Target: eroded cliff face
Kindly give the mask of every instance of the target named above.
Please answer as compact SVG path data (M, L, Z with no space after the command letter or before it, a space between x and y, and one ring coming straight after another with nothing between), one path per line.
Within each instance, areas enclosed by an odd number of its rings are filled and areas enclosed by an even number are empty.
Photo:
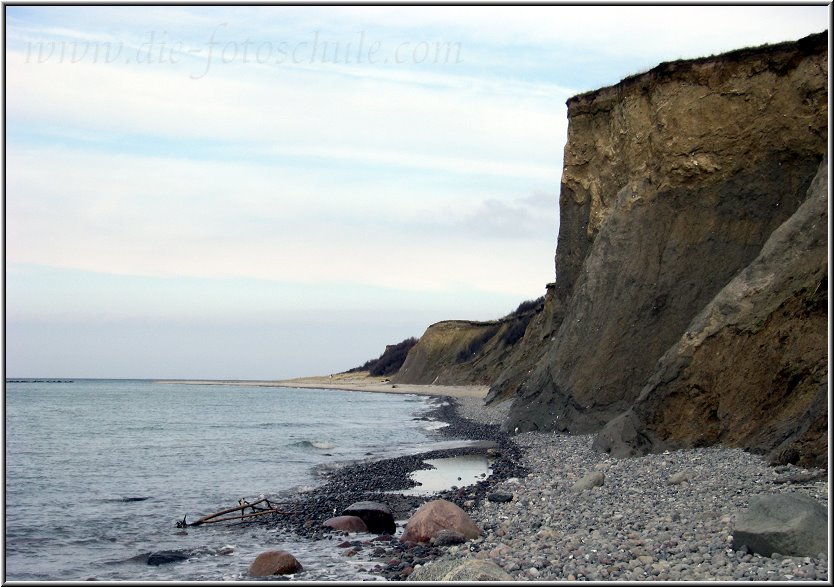
M534 333L538 331L545 318L546 295L544 300L525 302L531 306L522 312L516 312L499 320L484 322L462 321L445 321L431 325L411 350L399 371L391 380L396 383L451 385L462 385L467 384L492 385L504 370L524 364L531 366L534 362L527 351L529 341L535 339Z
M620 457L652 451L720 443L751 448L770 453L771 461L826 467L827 458L827 278L828 170L824 161L811 186L808 199L768 240L756 259L742 271L696 316L680 339L664 354L636 402L624 413L607 424L594 441L596 448Z
M695 319L760 253L771 235L800 209L825 153L827 141L827 33L790 43L744 50L698 60L669 63L605 89L571 98L568 103L569 129L563 168L555 287L547 308L551 330L535 342L541 357L528 375L510 368L497 377L494 397L518 388L507 426L510 430L554 430L582 433L596 431L632 406L662 366L657 363L679 341ZM744 389L750 405L769 405L769 398L791 396L793 415L812 408L809 389L819 392L817 368L796 374L790 365L811 351L782 349L784 376L761 375L750 385L750 373L731 365L744 362L740 339L728 330L705 345L714 365L726 365L720 377L694 376L706 354L689 366L691 379L718 396L731 389ZM724 432L698 439L686 433L666 444L684 446L699 442L729 442L759 450L773 450L761 435ZM655 425L653 441L636 450L651 450L662 445L675 426L661 427L646 407L633 434ZM818 308L819 300L803 294L793 302L785 322L806 321L807 303ZM815 336L810 345L827 357L826 345ZM721 420L725 428L737 427L742 417ZM674 411L688 414L685 401L679 399ZM766 427L779 427L764 418L756 421ZM695 418L690 428L700 430L702 422Z
M395 380L414 383L491 384L488 402L515 399L505 427L513 431L541 430L577 433L599 432L595 447L621 457L652 451L722 443L768 454L772 461L824 466L827 462L827 169L826 165L828 79L827 31L795 42L742 50L695 60L667 63L606 88L568 100L569 125L562 178L555 283L548 286L544 304L525 328L524 337L510 345L501 342L507 323L444 322L431 326L411 352Z

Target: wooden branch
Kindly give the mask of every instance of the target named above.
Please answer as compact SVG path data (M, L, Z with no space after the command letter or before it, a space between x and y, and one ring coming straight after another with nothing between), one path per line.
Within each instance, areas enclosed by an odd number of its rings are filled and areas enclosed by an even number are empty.
M205 519L198 520L193 523L189 524L189 526L194 526L221 522L240 521L241 519L254 517L272 513L283 514L292 514L296 512L287 512L275 509L268 510L262 510L254 513L246 514L239 516L221 518L217 518L205 520Z
M252 503L253 504L240 505L230 508L225 509L219 512L205 516L190 524L191 526L201 524L210 519L229 513L237 511L244 510L262 502L267 501L266 497L259 500Z
M234 521L270 513L291 514L296 512L283 512L275 508L278 502L274 505L268 498L264 497L250 503L245 503L204 516L192 523L187 523L185 517L175 525L179 528L182 528L217 522ZM240 516L229 517L217 519L220 516L240 511ZM256 506L263 503L266 503L266 508ZM245 514L246 509L251 509L253 513Z

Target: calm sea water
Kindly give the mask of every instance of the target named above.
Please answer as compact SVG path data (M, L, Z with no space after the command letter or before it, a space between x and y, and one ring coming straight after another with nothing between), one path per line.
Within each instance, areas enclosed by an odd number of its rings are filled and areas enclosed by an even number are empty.
M258 551L280 547L295 553L305 566L304 580L352 580L370 578L367 563L342 558L333 543L294 541L262 527L230 528L223 524L190 528L185 536L174 525L186 514L189 520L235 505L240 497L293 495L320 482L314 470L349 460L414 452L437 444L428 431L439 424L415 419L431 408L428 397L305 389L172 384L137 381L76 380L72 383L6 383L6 478L6 580L220 580L247 579L246 570ZM143 554L164 549L192 549L198 554L187 561L154 567L145 564Z

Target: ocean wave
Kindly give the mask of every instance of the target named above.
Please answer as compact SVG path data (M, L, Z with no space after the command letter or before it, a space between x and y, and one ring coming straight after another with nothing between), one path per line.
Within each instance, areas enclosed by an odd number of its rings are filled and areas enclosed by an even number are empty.
M322 450L332 449L336 446L333 444L325 441L317 440L302 440L292 444L291 446L294 446L306 448L312 448Z
M447 422L439 421L429 421L421 426L424 430L436 430L451 425Z

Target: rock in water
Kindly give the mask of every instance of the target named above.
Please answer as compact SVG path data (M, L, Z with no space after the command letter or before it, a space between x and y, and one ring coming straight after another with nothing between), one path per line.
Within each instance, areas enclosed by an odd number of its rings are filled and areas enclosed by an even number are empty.
M419 507L408 521L400 540L404 542L428 542L439 533L444 530L452 530L458 532L468 539L473 539L480 535L481 531L464 511L454 503L442 499L428 502Z
M158 566L162 564L166 564L186 560L190 557L188 551L174 550L166 550L164 551L160 551L150 554L147 560L148 565Z
M765 556L770 556L775 552L785 555L798 556L814 556L828 552L827 511L816 499L800 494L775 494L750 497L748 510L738 515L733 535L732 547L737 550L746 545L749 551Z
M249 567L249 574L256 577L264 577L274 575L294 574L303 570L303 566L294 556L287 552L282 550L270 550L259 554Z
M572 491L577 492L583 491L604 485L604 474L600 471L595 471L588 474L574 483L572 487Z
M369 531L367 526L363 520L360 517L352 515L344 515L331 518L323 522L322 525L336 530L347 532L359 532L366 533Z
M367 501L357 502L352 504L342 512L342 516L356 516L362 519L367 527L368 531L379 534L394 534L396 531L396 525L394 520L393 513L389 506L379 502Z

